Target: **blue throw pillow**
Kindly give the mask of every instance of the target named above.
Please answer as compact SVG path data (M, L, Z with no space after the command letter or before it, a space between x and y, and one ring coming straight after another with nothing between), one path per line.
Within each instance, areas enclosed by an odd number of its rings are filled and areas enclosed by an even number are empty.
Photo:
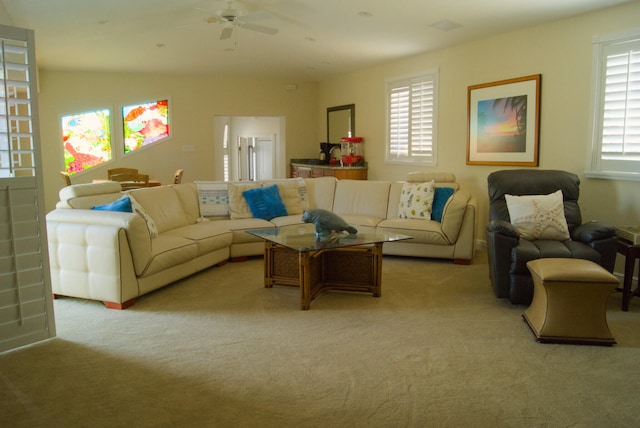
M92 207L91 209L94 210L117 211L120 212L133 212L130 197L123 197L111 203L106 204Z
M437 187L435 189L434 198L433 202L432 207L431 219L436 221L441 222L444 208L447 202L454 192L454 189L446 187L441 188Z
M280 194L278 187L275 184L267 187L251 189L243 192L243 195L254 218L259 218L269 220L276 217L289 215Z

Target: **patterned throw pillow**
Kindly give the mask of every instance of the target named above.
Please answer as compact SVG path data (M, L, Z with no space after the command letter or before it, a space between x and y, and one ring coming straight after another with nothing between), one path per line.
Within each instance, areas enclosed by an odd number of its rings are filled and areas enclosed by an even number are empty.
M229 216L229 205L228 182L195 182L197 188L200 211L200 216L204 217L213 216L220 216L224 217Z
M434 181L430 181L423 183L404 183L401 193L398 214L398 218L405 218L430 220L434 195Z
M136 213L142 217L146 224L151 238L158 237L158 230L157 226L155 222L149 215L147 211L142 206L133 196L129 195L129 198L131 202L132 212Z
M564 213L563 195L561 189L551 194L545 195L533 195L515 196L506 194L505 197L511 221L520 234L521 238L529 240L543 239L552 240L565 240L570 239L567 222Z

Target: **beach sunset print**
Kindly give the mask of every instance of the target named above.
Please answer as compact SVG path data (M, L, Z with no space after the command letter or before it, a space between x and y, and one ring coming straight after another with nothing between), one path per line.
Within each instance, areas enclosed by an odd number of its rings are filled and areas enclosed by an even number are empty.
M477 146L477 152L490 153L511 152L509 153L526 152L526 117L527 95L509 97L478 101L477 120L478 125Z

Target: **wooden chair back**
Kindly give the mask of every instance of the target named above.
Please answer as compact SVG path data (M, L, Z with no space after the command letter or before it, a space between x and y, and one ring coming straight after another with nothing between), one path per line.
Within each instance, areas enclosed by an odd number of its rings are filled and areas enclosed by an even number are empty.
M131 173L124 173L122 174L116 174L112 175L110 179L113 181L117 181L121 183L122 190L127 190L145 187L148 187L149 179L149 174Z
M68 173L65 171L60 171L60 174L62 178L65 182L67 186L68 186L72 184L71 181L69 173Z
M107 170L107 175L109 180L112 180L112 175L119 174L133 173L137 173L139 172L137 168L113 168Z
M179 169L175 172L174 177L174 184L180 184L182 180L183 172L184 174L184 169Z

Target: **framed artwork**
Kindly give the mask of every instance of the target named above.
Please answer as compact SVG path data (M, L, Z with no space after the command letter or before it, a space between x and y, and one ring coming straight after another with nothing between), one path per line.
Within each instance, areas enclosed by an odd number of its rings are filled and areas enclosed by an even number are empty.
M540 92L541 74L476 85L468 87L468 118L467 165L474 165L538 166L540 102Z

